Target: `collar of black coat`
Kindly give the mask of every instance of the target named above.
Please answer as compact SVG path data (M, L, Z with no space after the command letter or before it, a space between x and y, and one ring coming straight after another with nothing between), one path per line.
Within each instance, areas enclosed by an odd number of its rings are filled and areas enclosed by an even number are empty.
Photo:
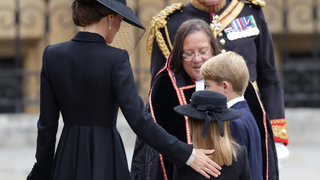
M199 10L204 11L210 13L214 12L215 13L220 11L226 4L226 0L222 0L218 5L208 6L204 3L198 1L200 0L191 0L191 2L192 6Z
M105 40L100 34L87 32L79 31L76 35L72 40L73 41L89 42L98 43L102 43L106 44L106 41Z
M192 80L190 76L186 73L184 69L182 69L179 74L176 75L175 73L176 83L179 88L186 86L195 85L195 84Z

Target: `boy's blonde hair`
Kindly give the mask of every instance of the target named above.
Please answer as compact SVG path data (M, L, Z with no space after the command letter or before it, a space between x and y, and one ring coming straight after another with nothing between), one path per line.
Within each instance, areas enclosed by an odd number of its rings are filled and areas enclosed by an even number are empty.
M242 56L241 56L236 53L230 51L228 52L222 53L216 56L215 56L208 60L201 66L200 73L203 79L215 81L219 86L223 81L227 81L231 83L233 88L233 91L242 96L244 93L248 84L249 78L249 72L245 61Z

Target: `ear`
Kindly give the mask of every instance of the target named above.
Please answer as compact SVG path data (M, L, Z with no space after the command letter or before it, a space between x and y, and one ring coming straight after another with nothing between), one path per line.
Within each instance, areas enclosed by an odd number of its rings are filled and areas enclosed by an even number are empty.
M229 91L233 90L232 89L232 87L231 83L227 82L229 81L224 81L220 84L222 84L223 90L226 95Z
M113 20L114 15L112 14L110 14L107 16L108 22L112 22Z

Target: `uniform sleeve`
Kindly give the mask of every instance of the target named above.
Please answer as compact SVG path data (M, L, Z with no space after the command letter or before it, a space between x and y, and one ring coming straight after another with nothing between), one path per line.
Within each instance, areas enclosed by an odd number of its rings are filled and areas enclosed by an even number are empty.
M243 162L244 162L243 169L240 179L241 180L250 180L252 179L251 174L251 172L248 159L248 154L246 149L243 145L242 148L244 149Z
M46 58L46 54L49 47L48 45L47 48L44 50L43 61L41 72L40 97L40 114L39 119L37 125L38 131L37 142L36 159L37 161L27 179L31 180L36 179L49 179L51 169L54 156L56 138L57 128L58 128L59 110L58 104L54 94L53 89L50 82L49 75L47 67Z
M114 92L118 101L120 107L128 123L135 133L148 144L156 150L166 156L176 161L178 166L182 166L188 159L192 152L193 146L182 142L173 136L169 135L162 127L155 123L153 119L150 114L144 111L144 104L142 99L138 94L138 89L136 84L135 84L131 67L128 54L126 51L122 51L119 56L116 63L112 73L112 83Z
M274 56L274 50L272 38L267 26L262 10L259 10L259 26L260 34L256 40L257 54L257 70L258 74L257 81L258 86L262 101L267 115L270 120L276 142L283 142L286 146L288 143L287 122L285 118L284 111L284 106L283 91L282 86L280 82L276 68Z

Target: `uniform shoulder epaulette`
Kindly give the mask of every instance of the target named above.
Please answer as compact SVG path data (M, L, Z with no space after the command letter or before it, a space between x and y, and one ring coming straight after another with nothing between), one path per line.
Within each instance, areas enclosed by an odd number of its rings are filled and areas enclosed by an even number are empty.
M243 2L248 3L258 6L263 7L266 5L266 2L263 0L246 0Z
M149 33L147 39L147 51L150 55L151 54L153 46L154 37L156 36L156 39L161 50L165 56L166 57L168 57L170 53L170 52L160 31L161 28L164 28L168 38L168 33L166 25L167 23L167 17L172 14L176 11L181 10L183 6L183 3L174 3L170 6L167 6L164 10L160 11L157 15L153 17L151 22L150 23L150 28Z

